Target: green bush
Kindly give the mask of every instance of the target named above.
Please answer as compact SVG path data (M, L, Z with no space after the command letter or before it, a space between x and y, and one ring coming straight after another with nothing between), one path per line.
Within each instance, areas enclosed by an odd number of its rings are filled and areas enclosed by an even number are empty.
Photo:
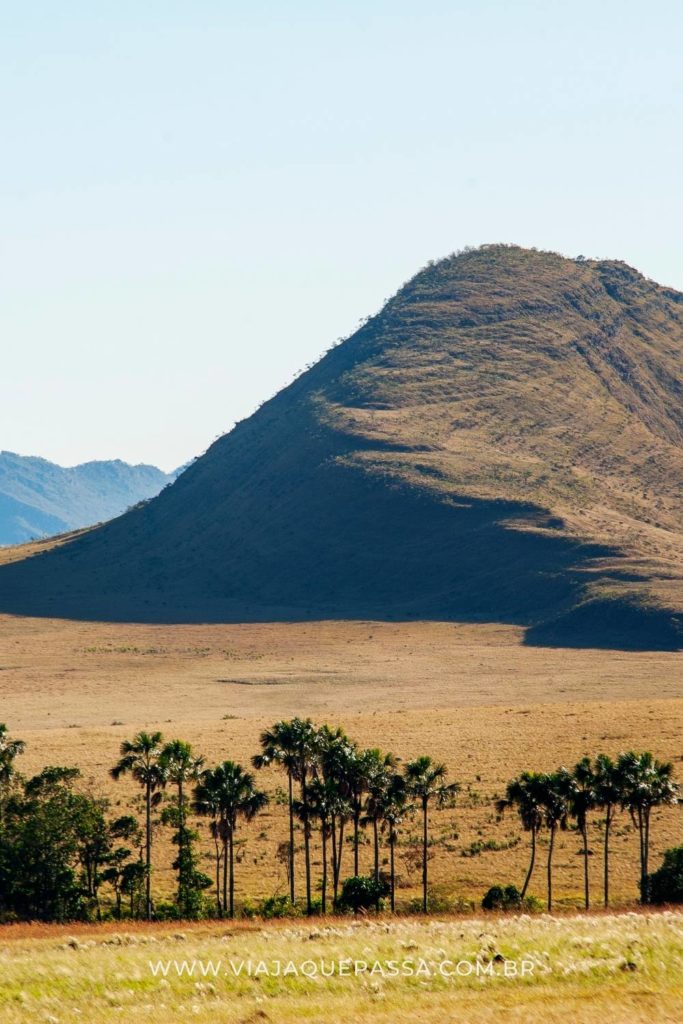
M257 914L265 919L284 918L301 916L302 911L300 906L292 902L288 895L274 895L261 901L258 905Z
M388 894L389 888L386 882L382 878L378 883L372 876L352 876L344 880L340 897L338 903L340 909L356 911L367 910L382 905L382 901Z
M655 904L674 903L683 903L683 845L665 851L663 862L660 868L646 877L646 889L648 901Z
M494 885L487 891L482 900L482 908L485 910L500 910L505 911L522 909L523 903L521 894L515 885L508 885L504 887L498 885Z
M462 904L456 905L456 901L440 888L428 887L428 907L430 913L449 913L458 909ZM407 909L409 913L419 914L423 912L423 906L422 897L414 897L408 903Z

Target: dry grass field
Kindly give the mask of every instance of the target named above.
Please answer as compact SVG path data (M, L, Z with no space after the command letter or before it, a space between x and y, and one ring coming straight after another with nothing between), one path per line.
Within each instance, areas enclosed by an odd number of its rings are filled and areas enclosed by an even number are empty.
M679 1022L683 1016L683 918L677 914L516 918L509 921L494 917L343 921L263 925L239 923L231 926L151 927L142 925L122 931L109 927L14 927L0 931L0 1002L6 1024L107 1024L124 1020L168 1024L189 1020L230 1024L286 1024L327 1021L387 1024L409 1020L426 1024L507 1022L543 1024L659 1024Z
M142 728L160 728L167 738L186 737L212 762L228 757L247 762L256 749L260 729L278 719L298 714L342 726L363 745L379 745L406 759L425 752L445 761L463 788L455 809L433 814L434 855L429 868L435 888L450 900L478 900L492 882L521 882L527 857L526 841L513 815L497 823L493 802L509 778L523 768L550 769L588 754L644 747L681 765L677 775L683 782L683 654L529 648L521 645L521 629L434 623L390 624L373 622L180 626L103 624L2 617L0 623L0 719L29 744L19 766L27 774L47 764L78 764L90 791L108 796L120 810L135 806L136 788L128 779L115 783L107 776L122 740ZM286 891L284 868L274 858L278 840L285 838L286 809L275 802L244 831L237 877L237 899ZM613 844L613 894L616 905L630 902L637 893L637 838L625 814L618 818ZM582 863L576 834L562 834L556 856L556 892L560 907L579 905ZM681 841L681 811L668 809L655 815L652 840L655 865L663 849ZM163 893L171 890L169 829L158 827L156 889ZM402 905L418 893L419 877L409 866L401 848L397 860ZM599 902L601 831L593 825L594 901ZM259 777L273 795L284 779L270 769ZM543 849L531 891L544 896ZM408 821L402 836L418 835L419 821ZM475 850L490 841L503 849ZM200 825L208 858L207 826ZM360 851L369 868L370 846Z

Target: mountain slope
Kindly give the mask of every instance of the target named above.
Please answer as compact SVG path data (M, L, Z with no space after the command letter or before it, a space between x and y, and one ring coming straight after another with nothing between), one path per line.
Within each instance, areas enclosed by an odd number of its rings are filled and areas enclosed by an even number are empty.
M131 466L121 461L94 461L70 468L63 468L42 458L22 456L3 450L0 454L0 545L18 544L34 538L60 533L110 519L140 501L155 496L176 474L166 474L155 467L146 465Z
M356 333L212 447L154 501L55 550L0 569L0 609L83 617L158 620L321 617L422 617L515 622L526 626L528 642L677 648L681 639L683 522L683 295L657 285L620 262L571 261L554 254L492 245L449 258L424 269Z

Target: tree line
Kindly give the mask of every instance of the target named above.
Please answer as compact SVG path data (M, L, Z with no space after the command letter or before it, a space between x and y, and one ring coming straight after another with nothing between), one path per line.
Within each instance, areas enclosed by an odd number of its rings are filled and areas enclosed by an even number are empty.
M343 730L296 717L264 730L249 769L229 759L213 767L184 740L165 741L160 732L141 732L121 744L120 756L109 772L115 781L129 776L139 788L142 806L142 825L133 814L110 818L108 801L78 792L78 768L48 767L26 780L15 769L25 745L0 724L0 914L24 919L63 920L102 915L101 886L110 887L112 914L152 919L161 912L153 897L154 812L159 807L161 822L172 829L176 889L171 910L176 917L235 916L236 852L240 823L250 821L266 807L270 798L256 782L259 771L270 766L282 771L287 783L288 840L280 846L288 881L288 896L277 898L280 912L326 913L330 910L388 907L396 911L396 848L405 818L417 815L420 821L421 910L428 912L431 811L455 805L460 785L448 779L447 767L426 754L402 765L392 753L359 747ZM573 825L581 836L584 868L584 903L591 907L589 824L592 815L603 814L603 903L609 906L610 836L617 813L629 813L639 837L640 898L650 901L649 853L652 809L679 801L671 764L657 761L650 753L628 752L613 760L604 754L549 773L524 772L508 783L504 797L496 803L499 818L513 809L530 838L530 859L521 890L491 888L484 906L506 906L504 894L514 893L513 905L524 905L536 863L539 835L547 833L547 909L553 909L553 857L557 832ZM212 878L199 869L198 834L191 820L205 819L214 848ZM361 875L360 845L372 844L372 871ZM313 878L312 847L315 833L321 853L320 878ZM297 890L297 863L303 855L303 893Z

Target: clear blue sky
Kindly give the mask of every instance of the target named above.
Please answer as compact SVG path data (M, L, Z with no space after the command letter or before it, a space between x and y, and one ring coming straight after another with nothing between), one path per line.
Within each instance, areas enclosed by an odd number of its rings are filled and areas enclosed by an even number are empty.
M5 2L0 12L0 81L2 140L0 167L0 334L2 338L0 448L44 455L63 464L111 456L172 467L202 450L380 304L424 263L470 243L508 241L590 256L623 258L654 278L683 290L683 6L676 0L456 0L420 3L391 0L236 2L229 0L64 0Z

